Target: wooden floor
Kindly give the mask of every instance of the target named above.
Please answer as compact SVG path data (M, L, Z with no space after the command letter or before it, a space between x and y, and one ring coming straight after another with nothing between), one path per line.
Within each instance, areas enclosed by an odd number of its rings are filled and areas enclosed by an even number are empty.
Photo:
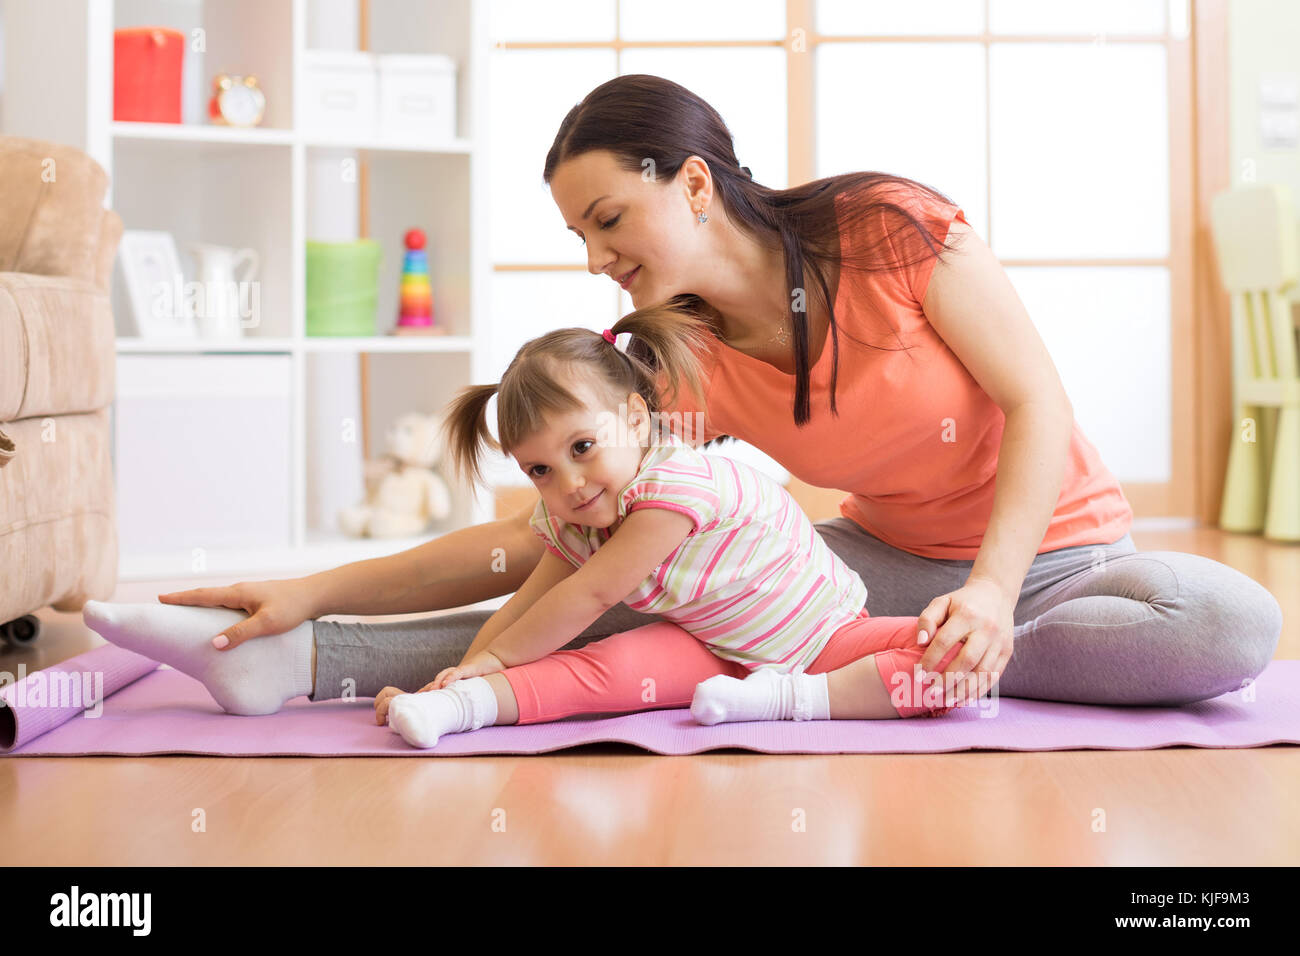
M1300 747L1280 746L1239 750L1179 748L1129 752L969 752L939 755L772 756L736 751L681 757L652 756L628 747L585 748L547 756L447 758L17 758L0 761L0 845L8 865L616 864L1067 865L1297 865L1300 855ZM1220 560L1263 582L1282 602L1286 621L1277 657L1294 659L1300 651L1300 548L1214 530L1139 525L1132 534L1139 549L1189 551ZM33 647L0 656L0 670L48 666L102 642L75 615L44 610L44 634ZM160 592L222 581L188 580L122 584L113 601L148 601ZM206 833L190 830L195 808L206 813ZM1094 831L1101 810L1106 830Z

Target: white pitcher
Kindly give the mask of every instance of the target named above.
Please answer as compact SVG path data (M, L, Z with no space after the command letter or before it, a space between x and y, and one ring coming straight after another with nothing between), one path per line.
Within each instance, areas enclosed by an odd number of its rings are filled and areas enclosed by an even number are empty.
M254 325L258 320L257 313L260 306L260 291L254 283L260 260L255 250L248 248L239 249L202 243L190 242L185 247L195 258L197 288L193 289L196 320L200 336L209 339L229 339L242 337L244 327ZM244 274L237 277L236 272L241 265L246 267Z

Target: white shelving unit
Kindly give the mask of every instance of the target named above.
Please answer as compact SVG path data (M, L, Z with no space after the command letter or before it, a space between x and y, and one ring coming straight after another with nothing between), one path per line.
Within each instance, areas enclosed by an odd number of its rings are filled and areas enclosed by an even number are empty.
M238 363L252 356L285 355L289 380L287 473L288 527L268 529L268 538L208 546L201 532L183 548L132 550L132 528L123 528L122 579L310 570L403 550L446 531L492 519L492 490L452 485L453 514L438 532L409 540L355 540L338 532L333 512L362 497L360 441L334 440L348 409L365 410L372 458L383 454L384 431L404 411L438 412L458 388L488 376L490 267L483 225L487 220L486 74L489 49L486 4L468 0L43 0L6 19L7 57L28 57L33 85L6 91L7 131L77 144L104 166L111 179L109 202L130 229L166 230L177 239L256 249L260 257L260 324L235 342L166 342L119 336L119 363L129 356L134 371L205 355ZM366 141L297 129L305 52L315 48L354 49L363 35L371 52L446 54L457 64L457 131L450 142ZM356 239L359 221L382 247L378 312L381 331L395 323L404 231L417 226L426 232L436 315L451 333L440 337L311 338L306 331L306 239ZM113 30L145 25L171 27L202 41L187 74L185 122L179 125L112 120ZM267 97L265 119L258 129L236 129L206 124L206 103L212 75L219 71L256 74ZM344 165L366 168L365 186L331 174ZM360 400L357 367L368 355L368 400ZM114 290L115 313L125 308L120 287ZM165 435L150 454L167 456ZM230 468L241 467L232 448Z

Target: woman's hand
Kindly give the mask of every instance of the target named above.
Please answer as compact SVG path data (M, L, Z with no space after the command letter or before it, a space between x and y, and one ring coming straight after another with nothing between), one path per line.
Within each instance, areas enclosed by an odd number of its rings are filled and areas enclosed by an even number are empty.
M418 693L428 692L444 688L459 679L480 676L498 672L504 669L504 664L488 651L483 651L458 666L444 669L435 679L419 689ZM386 721L391 699L407 692L392 686L387 686L376 695L374 704L377 725L383 725Z
M157 595L161 603L209 607L225 607L248 612L251 616L231 626L222 633L228 643L217 644L218 635L214 635L214 646L227 651L252 638L285 632L317 616L315 588L304 578L238 583L230 586L200 588Z
M980 674L985 675L983 690L988 690L996 683L1012 653L1014 609L1016 601L1008 596L1002 587L991 579L971 577L961 589L934 598L918 618L918 642L928 647L920 662L923 671L930 673L957 642L964 642L965 646L950 662L943 673L964 674L954 685L954 698L944 703L958 705L981 697Z

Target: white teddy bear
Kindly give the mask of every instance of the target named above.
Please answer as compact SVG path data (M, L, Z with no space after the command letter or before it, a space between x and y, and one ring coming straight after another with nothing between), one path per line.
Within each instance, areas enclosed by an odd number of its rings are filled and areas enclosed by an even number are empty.
M386 432L387 453L382 459L365 462L366 501L361 504L341 509L338 516L340 526L346 534L356 537L391 538L414 536L426 531L430 521L443 522L451 513L449 486L434 469L443 456L439 435L442 422L437 416L418 413L409 413L400 417Z

